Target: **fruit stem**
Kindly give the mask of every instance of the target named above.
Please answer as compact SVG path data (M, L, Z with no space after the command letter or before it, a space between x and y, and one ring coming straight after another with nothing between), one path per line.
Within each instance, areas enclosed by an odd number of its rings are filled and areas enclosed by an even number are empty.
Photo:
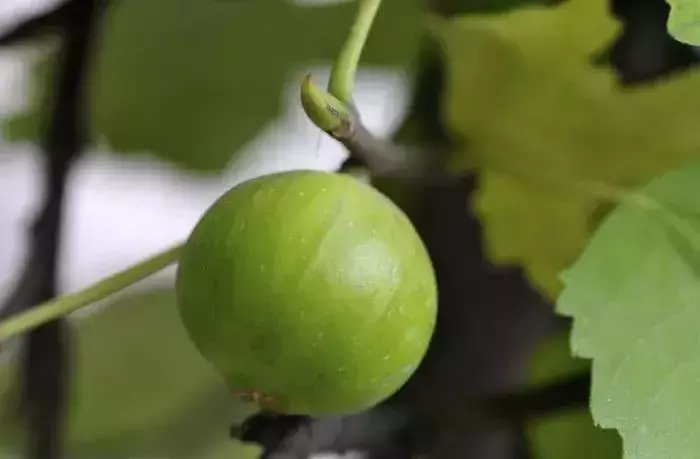
M311 80L311 75L307 75L303 80L301 94L301 102L305 112L310 120L319 128L325 132L334 135L342 130L344 126L350 125L351 117L346 105L330 94L314 85Z
M344 104L350 104L352 96L352 91L357 69L362 51L365 45L372 25L382 0L358 0L359 4L357 14L346 41L335 62L329 80L328 92Z
M301 99L302 105L309 119L323 131L335 136L338 130L342 130L349 122L352 103L352 92L360 57L381 2L381 0L359 0L358 11L348 36L332 68L327 91L321 90L311 83L311 77L307 75L302 83L301 92Z
M75 311L107 297L150 276L177 262L184 244L179 244L103 279L80 291L60 297L38 305L25 312L13 316L0 323L0 342L29 331L45 323Z

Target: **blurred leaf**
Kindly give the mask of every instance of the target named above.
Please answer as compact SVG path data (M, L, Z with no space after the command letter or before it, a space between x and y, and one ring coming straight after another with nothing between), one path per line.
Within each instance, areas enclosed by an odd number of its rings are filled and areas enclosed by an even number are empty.
M622 459L622 443L616 431L604 430L595 426L588 410L578 410L560 415L554 418L547 418L535 421L530 427L529 434L534 459L588 459L592 458L601 459Z
M117 300L107 308L76 323L75 343L76 347L74 384L71 397L68 445L72 458L131 458L139 456L197 459L252 458L255 449L228 439L228 427L251 412L251 408L242 405L228 391L219 377L193 347L180 323L172 291L142 294ZM0 419L0 449L16 450L21 432L6 415ZM7 406L7 399L15 393L9 389L14 381L14 365L6 365L0 368L0 406Z
M530 422L528 432L534 459L620 459L622 455L621 439L615 431L601 429L595 426L588 409L578 409L547 418L539 418ZM589 361L571 357L569 347L569 333L563 333L544 342L534 355L530 376L531 384L543 384L560 378L579 374L591 367Z
M667 28L670 34L677 40L693 45L700 45L700 3L696 0L666 0L671 7L669 16L667 22Z
M700 295L700 219L700 160L655 179L643 190L661 208L621 205L612 212L596 232L582 256L564 275L565 288L558 302L558 311L574 318L571 346L574 354L593 361L591 408L594 420L604 427L617 429L624 440L625 459L669 458L690 459L698 457L700 438L697 433L700 398L697 387L700 370L698 357L700 310L697 306Z
M496 15L468 15L457 19L436 21L434 29L444 44L448 65L443 117L453 136L463 140L465 147L455 153L455 166L461 168L476 167L480 173L479 188L473 203L484 226L486 248L491 259L501 264L521 264L533 284L552 299L562 290L558 274L577 258L600 217L602 199L580 190L588 184L636 186L700 153L700 107L696 96L700 90L700 71L694 70L649 86L620 90L610 68L593 66L590 59L611 44L620 26L609 14L608 0L569 0L556 7L531 6Z
M472 12L501 12L505 10L530 4L542 4L551 3L552 0L433 0L433 4L436 5L436 9L443 13L454 14Z
M104 21L101 41L96 50L96 62L90 79L91 117L95 140L105 140L111 148L124 152L150 152L170 160L181 166L204 171L214 171L225 167L238 149L255 135L279 111L283 88L290 77L304 65L319 63L330 64L340 50L356 13L357 1L327 6L298 6L288 0L226 2L214 0L124 0L112 3ZM387 0L381 6L363 58L362 64L402 66L411 63L419 41L420 0ZM6 135L13 140L36 139L42 118L37 108L50 72L52 58L37 63L34 83L35 93L30 110L7 120Z

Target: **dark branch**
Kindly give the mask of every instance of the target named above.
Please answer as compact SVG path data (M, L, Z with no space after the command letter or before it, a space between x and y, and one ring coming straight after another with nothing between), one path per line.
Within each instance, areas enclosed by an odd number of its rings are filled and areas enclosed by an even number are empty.
M429 151L418 148L411 148L396 143L389 139L382 139L371 133L358 117L352 117L349 122L336 131L327 133L332 137L344 145L350 155L342 169L355 168L361 165L368 169L373 177L391 177L414 180L426 181L441 181L458 178L461 173L448 170L447 157L444 151Z
M556 415L569 410L587 408L589 401L591 377L590 372L564 378L541 386L504 394L494 395L472 401L466 401L461 403L457 401L449 406L440 406L432 407L429 412L421 415L428 419L438 417L441 423L452 430L459 431L486 422L509 424L513 426L521 425L532 419Z
M336 138L347 148L351 155L362 160L375 175L390 176L414 177L419 178L435 174L439 169L440 163L430 162L430 157L418 150L414 150L398 145L387 139L381 139L373 135L360 121L349 127L348 131L341 136Z
M330 419L315 419L305 416L288 416L265 413L252 416L239 427L232 428L231 436L245 442L256 443L266 449L263 458L276 459L305 459L314 453L329 451L341 452L375 450L379 448L399 448L416 435L411 435L411 430L428 429L436 424L430 421L436 416L440 417L441 424L451 430L463 432L486 421L520 425L533 418L555 415L567 410L584 408L588 405L590 385L590 374L586 373L558 381L544 386L467 403L456 403L449 407L437 407L429 413L414 413L410 406L400 409L381 406L374 410L356 415ZM422 419L421 426L411 425L414 419Z
M543 387L516 393L495 397L486 401L485 410L491 413L496 417L511 422L522 422L531 418L548 416L568 410L584 408L588 406L589 401L591 378L590 372L556 381Z
M72 0L68 0L39 15L20 23L1 34L0 35L0 46L6 46L13 45L38 38L50 31L55 30L60 32L63 25L70 21L71 11L78 2Z
M53 85L45 122L42 144L45 154L44 203L32 228L29 254L22 276L0 313L0 319L22 312L55 296L57 288L57 267L60 248L62 211L68 174L71 166L86 144L85 74L96 27L96 18L103 5L103 0L71 0L61 6L50 15L30 21L9 35L16 37L48 25L60 26L63 40L55 76L50 80ZM22 371L22 399L20 415L28 425L31 433L28 443L28 458L33 459L56 459L60 457L60 443L68 381L69 331L64 318L46 324L28 334L23 352ZM5 43L12 40L6 36Z

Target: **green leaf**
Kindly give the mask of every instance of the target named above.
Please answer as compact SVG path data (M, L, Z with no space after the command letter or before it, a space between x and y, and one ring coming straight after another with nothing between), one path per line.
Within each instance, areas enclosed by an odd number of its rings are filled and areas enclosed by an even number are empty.
M182 166L202 171L216 171L228 165L232 156L278 113L285 85L304 65L331 64L343 43L356 14L357 2L329 6L301 7L288 0L276 0L231 2L212 0L125 0L112 3L103 22L102 36L95 51L95 63L89 78L91 123L95 141L106 141L110 148L127 153L151 152ZM418 46L421 4L419 0L386 0L380 8L362 60L362 64L403 66L411 62ZM53 59L51 54L36 65L32 105L28 111L9 119L4 131L11 140L37 139L44 112L38 109L51 73Z
M667 23L667 28L671 36L680 41L693 45L700 45L700 3L696 0L667 0L671 8Z
M601 429L595 426L588 409L578 409L561 413L554 416L534 419L529 422L527 430L534 459L617 459L621 458L622 452L620 437L615 431ZM569 333L561 333L545 341L535 353L530 370L530 384L544 384L562 378L580 374L590 368L590 361L574 358L569 353Z
M609 13L608 0L568 0L555 7L534 6L515 9L505 14L475 15L435 22L434 29L444 44L448 67L443 116L451 134L465 144L454 153L456 168L477 168L480 186L472 202L485 228L485 249L496 264L521 264L532 283L552 299L562 290L558 274L572 264L584 248L604 209L606 200L587 190L591 184L613 187L642 185L659 173L670 170L699 155L700 135L700 107L696 96L700 90L700 71L693 70L648 86L621 90L611 68L592 65L591 59L612 44L621 27Z
M680 459L696 458L700 449L700 438L697 434L700 400L697 383L700 376L700 362L698 358L700 310L697 306L700 295L700 224L700 161L695 161L682 168L668 173L652 181L643 191L658 207L623 204L606 218L581 257L564 275L565 286L557 306L559 312L574 318L571 345L574 355L593 360L591 408L595 421L603 427L617 429L624 440L625 459L669 458Z
M244 446L228 438L228 427L252 411L229 392L220 378L194 348L181 325L171 291L142 294L117 300L106 308L74 324L74 378L70 400L68 446L71 456L77 458L163 457L189 459L214 459L230 457L252 458L257 448ZM0 450L16 451L24 434L7 411L0 419ZM15 397L15 364L0 366L0 406L8 408L8 397Z

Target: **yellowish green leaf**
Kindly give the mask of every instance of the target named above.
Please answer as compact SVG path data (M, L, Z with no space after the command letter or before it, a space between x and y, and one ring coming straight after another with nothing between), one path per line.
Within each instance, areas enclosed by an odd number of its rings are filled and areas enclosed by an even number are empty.
M579 256L610 197L591 190L637 185L700 154L700 104L696 103L700 87L700 71L691 71L642 87L621 90L611 69L593 65L592 58L610 46L621 30L609 11L608 0L568 0L555 7L533 6L515 9L505 14L466 15L457 19L435 21L432 28L443 43L448 63L447 89L444 95L444 118L453 135L466 145L456 154L459 167L477 167L481 184L472 202L485 227L485 245L491 259L498 263L522 265L533 284L552 299L562 290L558 275Z

